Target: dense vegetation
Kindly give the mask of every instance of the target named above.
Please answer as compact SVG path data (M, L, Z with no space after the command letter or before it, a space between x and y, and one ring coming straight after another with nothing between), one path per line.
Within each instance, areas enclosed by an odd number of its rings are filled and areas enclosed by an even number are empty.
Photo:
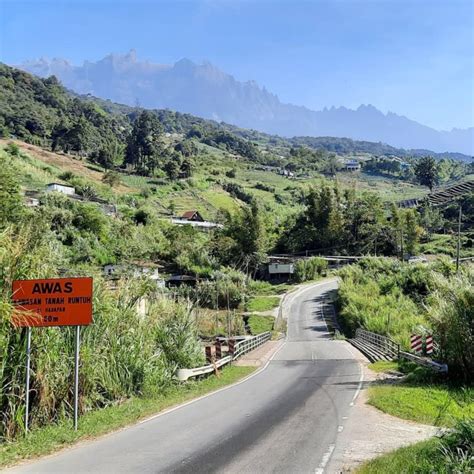
M474 342L473 321L474 295L474 274L472 266L464 267L459 275L455 275L455 266L447 261L440 261L430 265L420 264L415 265L405 264L389 259L364 259L357 265L347 267L340 271L342 279L339 292L339 300L341 321L347 333L352 335L359 326L397 340L406 351L410 346L410 335L414 333L432 333L439 346L436 358L449 364L451 377L468 380L474 369Z

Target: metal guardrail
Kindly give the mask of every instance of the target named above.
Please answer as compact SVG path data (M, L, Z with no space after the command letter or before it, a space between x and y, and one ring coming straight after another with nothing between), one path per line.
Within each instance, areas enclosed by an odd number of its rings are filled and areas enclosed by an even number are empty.
M265 332L253 337L242 340L236 343L233 356L229 355L218 360L214 363L200 367L188 369L178 369L176 373L178 380L185 381L192 377L194 377L210 373L223 366L231 362L246 353L258 347L267 341L271 339L271 332Z
M448 365L439 363L432 360L428 358L424 358L413 354L401 351L400 354L400 358L402 358L423 366L424 366L441 373L448 373Z
M448 368L447 364L442 364L425 357L420 356L406 352L400 350L400 345L391 339L384 336L361 329L356 329L356 338L363 340L381 350L395 359L405 359L420 365L424 366L441 373L448 373Z
M356 331L356 338L360 339L376 347L388 355L394 358L399 358L400 354L400 345L394 341L387 337L371 332L358 328Z
M271 332L266 332L258 335L252 338L248 339L238 342L235 346L235 351L233 357L235 359L244 354L254 349L270 339L271 337Z
M179 381L185 381L192 377L202 375L213 372L218 368L232 361L232 356L227 356L223 358L218 360L213 364L209 364L205 366L189 369L178 369L176 375Z

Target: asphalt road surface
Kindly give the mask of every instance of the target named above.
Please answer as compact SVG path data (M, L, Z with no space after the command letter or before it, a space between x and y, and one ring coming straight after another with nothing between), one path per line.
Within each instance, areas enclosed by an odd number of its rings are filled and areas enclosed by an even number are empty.
M131 472L148 473L207 473L211 472L234 473L263 473L270 472L293 473L322 473L337 442L337 438L351 412L351 405L358 392L361 380L360 368L346 342L331 340L321 313L323 298L338 285L333 281L304 289L293 296L290 306L287 340L266 368L242 383L120 432L80 445L44 459L15 468L11 472L109 473Z

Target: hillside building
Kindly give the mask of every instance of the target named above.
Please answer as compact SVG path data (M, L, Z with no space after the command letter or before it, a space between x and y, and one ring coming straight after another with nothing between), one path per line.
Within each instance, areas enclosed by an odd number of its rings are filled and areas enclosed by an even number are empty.
M351 172L360 171L361 167L360 163L356 160L348 160L344 163L345 169L345 170Z
M190 225L201 230L205 231L209 231L218 228L223 228L222 224L206 221L199 212L194 210L194 211L185 211L181 217L175 217L171 219L171 222L176 225Z
M75 189L74 187L58 183L49 183L46 188L46 192L59 192L66 195L70 196L75 195Z

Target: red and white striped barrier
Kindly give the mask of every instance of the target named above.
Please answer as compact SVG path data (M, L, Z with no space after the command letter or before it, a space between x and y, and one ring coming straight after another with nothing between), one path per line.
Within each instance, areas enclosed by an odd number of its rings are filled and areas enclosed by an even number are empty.
M426 338L426 353L427 355L431 355L433 352L433 336L431 335L427 335Z
M421 353L422 351L422 337L423 336L414 334L415 335L411 335L411 349L416 353Z

